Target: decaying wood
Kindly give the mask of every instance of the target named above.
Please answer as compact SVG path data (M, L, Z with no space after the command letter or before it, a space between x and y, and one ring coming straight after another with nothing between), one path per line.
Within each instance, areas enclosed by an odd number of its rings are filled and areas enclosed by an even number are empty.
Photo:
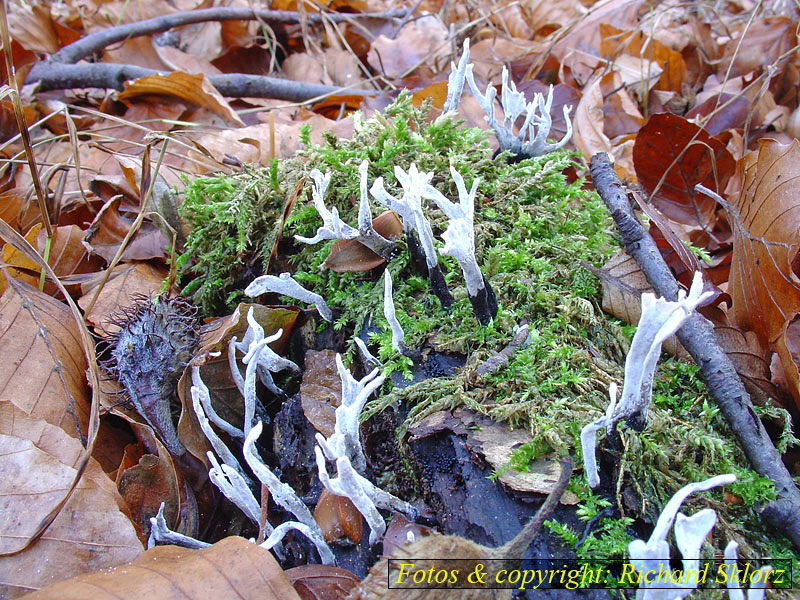
M402 546L391 555L382 559L371 569L370 573L350 595L349 600L403 599L412 600L452 599L454 593L464 600L501 599L511 599L512 589L461 589L457 591L444 589L403 589L393 584L399 574L393 562L390 566L389 560L449 559L434 567L436 571L457 569L464 574L472 573L476 561L482 561L488 573L486 581L493 581L493 573L501 569L518 568L517 564L523 553L539 532L545 520L552 514L568 484L573 463L569 459L561 461L561 472L557 483L537 512L517 535L509 542L497 548L489 548L458 536L436 534L421 538L413 543ZM425 571L437 563L426 562ZM459 580L460 585L466 583ZM394 586L390 588L390 580Z

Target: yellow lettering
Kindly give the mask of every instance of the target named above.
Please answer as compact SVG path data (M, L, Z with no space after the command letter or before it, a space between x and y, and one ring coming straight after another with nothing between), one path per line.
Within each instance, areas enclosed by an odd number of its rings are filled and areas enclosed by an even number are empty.
M405 571L405 567L410 567L408 568L413 569L414 565L413 563L403 563L405 564L401 564L401 567L396 584L402 584L402 580L404 576L406 576L410 574L410 569L408 574Z
M623 563L623 571L620 578L620 583L627 583L639 585L641 582L641 575L635 568L633 564L627 563ZM626 582L626 577L628 578Z
M525 589L525 586L533 582L536 571L534 570L524 570L524 576L519 589Z

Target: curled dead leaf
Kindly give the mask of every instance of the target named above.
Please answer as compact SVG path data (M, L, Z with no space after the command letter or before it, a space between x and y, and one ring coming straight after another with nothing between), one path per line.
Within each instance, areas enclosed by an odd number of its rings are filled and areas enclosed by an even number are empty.
M109 568L135 558L144 550L126 513L127 508L112 482L94 459L90 458L82 479L62 510L36 545L19 554L0 558L0 597L15 598L49 584L87 571ZM9 402L0 401L0 484L0 552L9 552L19 548L43 518L60 500L76 473L83 449L79 441L69 436L57 427L30 416Z
M48 587L30 596L31 600L84 600L89 597L95 600L114 600L120 598L146 598L150 600L174 600L177 594L185 600L205 600L209 598L236 598L240 600L301 600L270 552L242 538L228 537L207 548L196 550L172 546L160 546L148 550L132 562L109 571L86 574Z

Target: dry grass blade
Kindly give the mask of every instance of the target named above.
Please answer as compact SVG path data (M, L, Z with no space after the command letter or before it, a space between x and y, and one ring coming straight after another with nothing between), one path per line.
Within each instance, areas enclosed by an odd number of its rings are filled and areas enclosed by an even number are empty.
M89 383L93 390L85 450L75 467L76 475L63 497L42 520L39 525L20 549L0 556L11 556L24 551L36 542L44 533L57 516L72 494L89 462L94 446L99 426L99 410L97 393L100 388L99 374L94 351L94 343L78 308L45 259L17 232L4 221L0 219L0 237L22 254L39 265L42 270L59 288L69 306L70 311L78 326L84 353L89 367Z
M0 5L0 33L2 34L3 50L9 81L15 92L11 96L17 123L22 138L41 215L47 234L48 239L52 237L52 226L47 208L46 197L42 188L27 126L19 97L19 89L11 53L11 43L8 28L8 23L6 7L6 0L1 0Z
M165 136L156 167L151 177L146 183L143 178L141 189L146 190L142 196L140 205L140 209L136 219L125 236L115 256L107 268L103 278L100 283L86 309L87 313L91 312L113 269L119 262L125 249L135 234L139 229L144 219L146 213L145 208L152 193L152 185L155 180L164 157L170 138ZM149 144L146 153L149 157ZM145 189L144 183L148 184ZM149 159L147 163L149 166Z

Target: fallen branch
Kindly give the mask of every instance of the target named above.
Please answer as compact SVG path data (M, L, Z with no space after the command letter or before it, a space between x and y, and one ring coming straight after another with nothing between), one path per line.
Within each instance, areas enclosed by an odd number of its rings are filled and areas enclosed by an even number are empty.
M712 324L696 312L677 333L678 338L700 368L709 393L723 414L754 470L773 481L777 499L763 508L762 514L773 526L782 531L800 548L800 493L754 409L751 400L732 363L715 338ZM616 175L606 153L598 153L591 158L591 172L595 188L609 209L627 251L636 261L657 294L671 301L676 301L679 287L650 235L634 215L625 189Z
M238 20L258 20L273 24L299 24L301 17L298 12L228 7L210 8L178 12L132 23L115 26L86 36L64 47L52 55L46 62L72 64L113 44L137 37L163 32L175 27L204 22ZM339 22L356 18L369 18L388 19L406 16L407 10L394 10L389 12L352 14L336 13L326 13L323 17L328 21ZM317 23L322 21L322 14L310 13L305 16L309 23Z
M245 8L218 7L206 9L184 11L109 28L89 35L66 46L48 58L33 65L26 78L26 84L39 83L39 91L81 88L110 88L122 90L126 81L158 73L158 71L125 64L96 63L76 65L78 61L113 44L136 37L163 32L175 27L204 22L236 20L258 20L274 24L287 24L300 23L300 14L296 12ZM224 97L259 97L298 102L346 91L350 95L368 95L368 91L305 83L263 76L240 74L209 75L209 80ZM328 13L323 16L328 21L339 22L356 18L371 18L388 19L407 16L407 10L395 10L386 12L354 14ZM311 23L321 22L323 15L310 12L306 18Z
M82 88L110 88L122 90L126 81L160 73L166 73L133 65L106 63L93 63L74 65L43 62L38 64L35 70L31 70L26 80L26 84L39 83L39 91ZM335 87L264 76L240 74L207 75L208 80L223 96L234 97L271 98L293 102L302 102L322 96L340 93L361 96L373 93L367 90Z
M485 376L493 375L501 368L505 366L510 359L516 352L519 346L527 339L529 331L529 324L520 326L515 336L508 346L493 356L488 359L475 370L478 375Z

